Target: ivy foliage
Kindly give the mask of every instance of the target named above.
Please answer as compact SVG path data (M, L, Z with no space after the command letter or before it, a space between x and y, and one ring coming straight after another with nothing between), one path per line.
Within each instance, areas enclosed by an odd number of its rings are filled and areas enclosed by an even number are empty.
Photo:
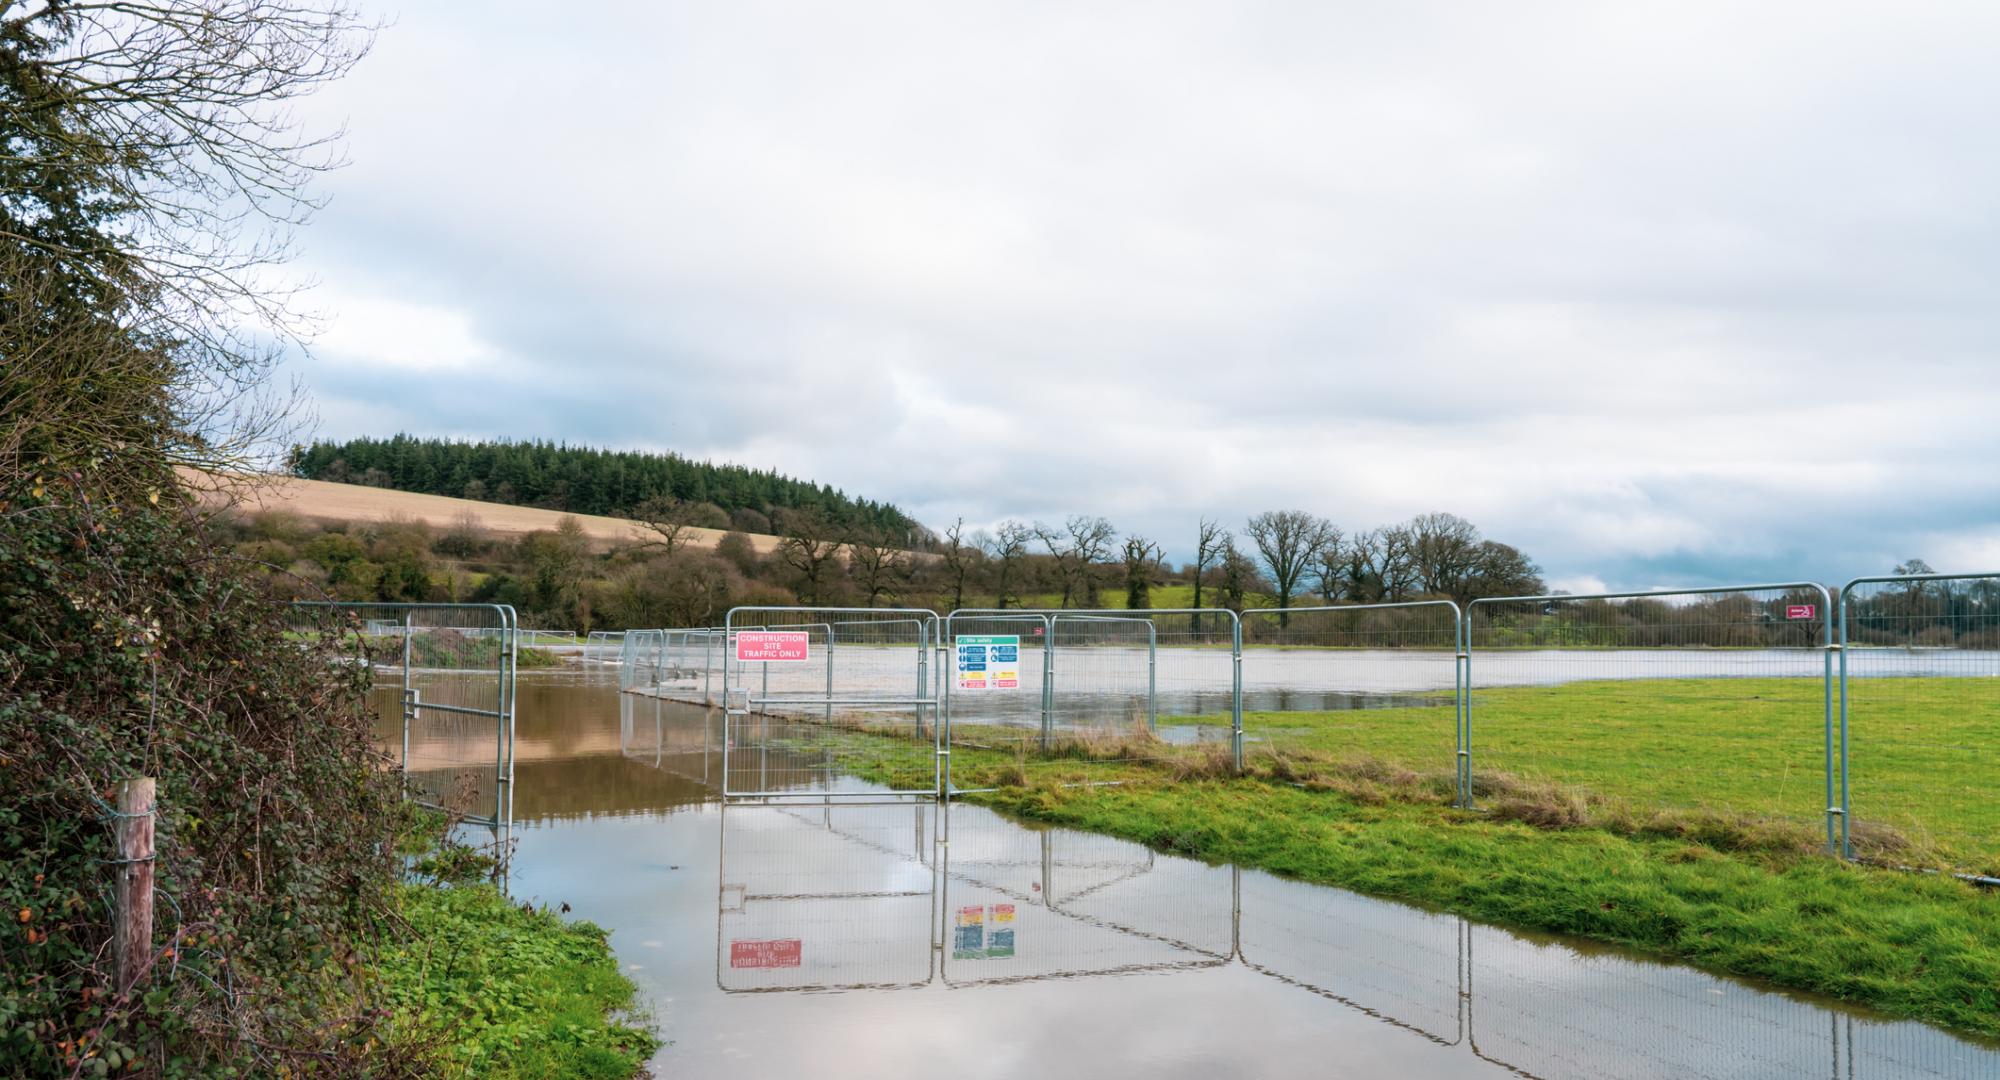
M0 906L0 1059L10 1076L416 1075L421 1063L386 1048L385 1011L371 996L370 951L390 924L398 867L393 848L398 808L396 781L370 747L365 665L338 662L337 643L285 634L284 613L258 578L209 544L198 521L172 499L102 504L78 483L27 481L0 489ZM132 995L114 992L110 945L114 846L108 805L118 782L137 775L157 778L156 919L150 970Z

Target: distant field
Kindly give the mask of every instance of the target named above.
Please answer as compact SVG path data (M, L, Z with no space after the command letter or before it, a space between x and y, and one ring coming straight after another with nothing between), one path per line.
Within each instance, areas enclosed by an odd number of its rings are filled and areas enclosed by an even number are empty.
M588 537L602 546L633 543L653 537L647 529L627 520L361 486L274 476L249 478L218 487L210 477L184 473L191 486L203 492L203 501L213 507L234 501L243 512L288 511L304 518L330 522L369 523L399 517L425 522L434 529L451 528L469 513L485 533L508 537L555 529L562 517L576 517ZM713 549L726 533L712 529L689 529L691 547ZM775 550L779 538L767 535L750 535L751 546L761 554Z

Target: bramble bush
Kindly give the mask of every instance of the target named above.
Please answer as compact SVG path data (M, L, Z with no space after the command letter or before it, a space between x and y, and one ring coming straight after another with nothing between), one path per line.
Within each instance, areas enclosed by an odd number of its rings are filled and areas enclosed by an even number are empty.
M394 924L398 782L369 744L365 665L337 662L338 643L291 636L263 577L219 550L178 496L99 501L72 476L59 481L22 480L0 489L0 905L0 1061L9 1076L417 1075L427 1072L422 1049L396 1045L372 987L370 955ZM130 996L113 993L110 950L113 841L107 804L118 781L136 775L158 778L155 947L150 972Z

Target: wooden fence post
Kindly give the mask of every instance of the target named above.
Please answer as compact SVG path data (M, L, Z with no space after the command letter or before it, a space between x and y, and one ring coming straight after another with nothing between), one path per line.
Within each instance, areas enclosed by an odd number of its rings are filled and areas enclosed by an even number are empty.
M155 816L155 778L134 778L120 782L117 793L116 837L119 854L114 945L116 990L120 995L129 991L145 971L152 954Z

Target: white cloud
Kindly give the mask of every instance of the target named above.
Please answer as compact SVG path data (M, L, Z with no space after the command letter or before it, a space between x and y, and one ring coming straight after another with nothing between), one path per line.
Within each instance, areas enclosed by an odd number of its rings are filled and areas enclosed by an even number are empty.
M420 372L447 371L471 372L475 367L491 367L499 358L497 351L479 337L473 314L464 309L376 297L321 294L314 298L321 308L325 328L314 342L314 351L335 361Z
M334 317L310 374L336 436L403 422L429 430L663 447L779 468L904 505L931 522L1096 512L1183 549L1196 517L1300 505L1358 529L1425 510L1454 509L1539 558L1554 579L1614 584L1858 573L1908 547L1979 554L1925 538L2000 529L1995 429L2000 156L1982 139L2000 8L1966 1L1880 11L1805 3L1347 7L1311 4L954 7L892 1L841 5L630 5L598 14L604 34L548 35L542 6L430 5L403 14L358 73L313 107L347 118L355 166L332 177L333 206L306 239Z

